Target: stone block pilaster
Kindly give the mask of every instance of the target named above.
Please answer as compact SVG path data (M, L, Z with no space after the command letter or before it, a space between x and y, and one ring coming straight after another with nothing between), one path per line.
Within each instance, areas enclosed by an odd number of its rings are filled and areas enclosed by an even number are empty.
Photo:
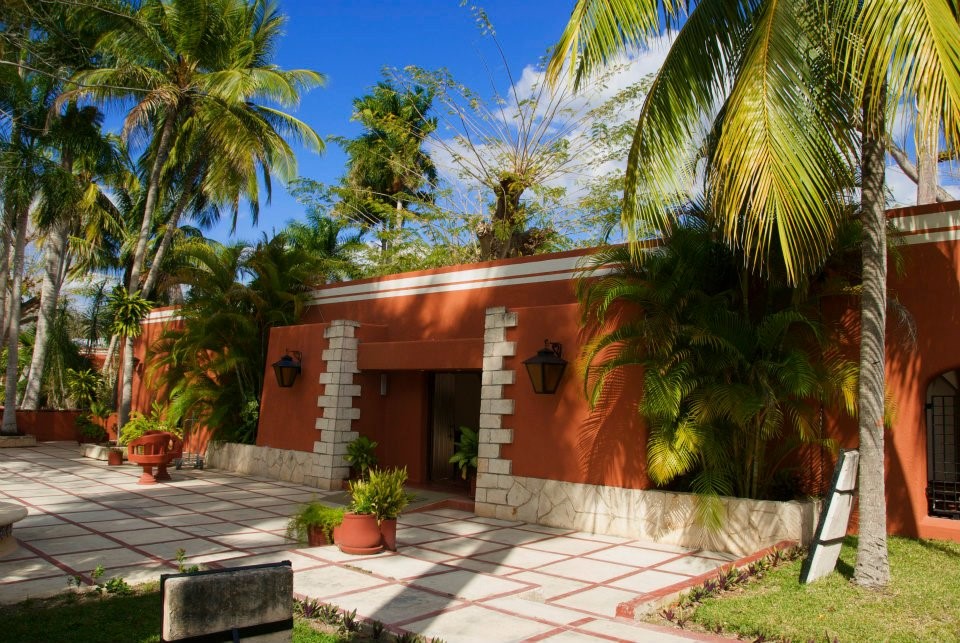
M359 435L352 427L353 420L359 419L360 409L354 407L354 398L360 396L360 385L354 383L354 375L360 372L357 366L358 340L354 334L360 323L348 320L334 320L324 332L324 336L328 341L328 347L321 355L326 364L325 370L320 376L320 383L324 385L324 390L317 403L321 413L316 422L316 427L320 432L320 439L314 443L314 451L319 457L318 486L325 489L338 489L349 473L349 467L344 458L347 444Z
M510 426L510 416L514 415L515 401L505 396L504 386L515 384L516 371L506 366L503 360L516 355L516 343L507 339L507 330L517 326L517 313L507 311L505 307L495 307L486 309L485 324L479 436L477 483L475 511L478 515L492 517L509 517L511 509L507 504L507 493L513 482L512 461L501 456L501 445L513 443L513 430Z

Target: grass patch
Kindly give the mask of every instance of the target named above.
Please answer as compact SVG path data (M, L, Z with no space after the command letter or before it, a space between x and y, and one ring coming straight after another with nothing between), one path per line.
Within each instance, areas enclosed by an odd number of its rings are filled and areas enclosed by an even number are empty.
M799 578L802 559L769 571L760 579L732 592L706 599L695 607L690 619L707 630L734 633L744 636L791 641L827 640L854 641L960 641L960 543L890 537L888 542L892 581L882 593L857 588L851 581L856 555L856 537L845 539L836 573L811 585L800 585Z
M130 596L101 596L91 593L82 594L70 592L48 599L38 599L0 608L0 639L5 643L28 643L62 641L83 641L87 643L156 643L160 641L161 617L161 600L158 583L149 583L136 588ZM356 640L329 632L319 631L302 619L296 618L294 626L293 643L339 643Z

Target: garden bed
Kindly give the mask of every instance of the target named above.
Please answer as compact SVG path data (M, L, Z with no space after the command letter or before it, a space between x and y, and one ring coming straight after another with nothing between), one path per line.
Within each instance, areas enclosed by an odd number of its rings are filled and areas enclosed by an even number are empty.
M850 537L845 541L836 572L816 583L804 586L799 583L801 558L774 568L730 591L700 600L692 607L663 610L656 619L661 625L667 622L662 615L667 614L673 623L681 622L685 628L766 640L805 641L960 641L960 543L890 537L888 545L892 579L889 586L879 593L856 587L851 580L856 557L856 537Z

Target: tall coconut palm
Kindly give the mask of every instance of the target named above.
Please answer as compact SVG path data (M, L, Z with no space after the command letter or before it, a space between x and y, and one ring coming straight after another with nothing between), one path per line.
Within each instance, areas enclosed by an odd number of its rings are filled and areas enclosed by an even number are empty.
M35 209L37 226L43 232L44 262L40 301L33 351L21 407L32 411L38 408L46 361L48 343L62 286L73 265L74 254L68 246L69 237L88 237L87 242L97 243L108 231L119 232L118 218L113 204L99 186L98 182L116 173L118 156L112 143L101 132L102 115L92 105L80 108L71 103L63 115L57 117L48 128L45 138L47 146L55 155L56 164L49 168L42 182L39 206Z
M353 139L340 141L348 155L347 175L344 179L345 197L340 205L344 215L369 227L380 227L382 252L387 253L391 244L391 233L402 227L407 217L416 212L416 205L430 200L437 178L437 171L429 154L423 147L425 139L437 129L437 119L427 115L432 106L434 90L418 85L400 91L390 82L382 81L368 94L354 100L352 119L360 122L364 128L363 134Z
M880 587L889 581L886 541L883 440L886 251L884 210L885 124L888 92L919 111L917 137L928 144L944 130L949 143L960 137L960 31L955 0L814 0L797 2L705 0L680 4L655 0L578 0L549 66L553 79L559 78L566 66L576 83L624 52L647 42L666 28L678 28L677 35L644 103L629 157L623 215L628 226L640 221L666 230L674 223L667 205L689 190L688 149L699 144L705 115L715 116L715 143L705 169L714 211L722 218L726 239L746 250L756 266L764 266L772 254L781 255L793 282L819 264L829 249L843 211L845 165L860 162L862 217L864 227L859 410L860 426L860 534L855 579L861 586Z
M295 139L315 149L322 149L322 141L310 127L279 109L258 104L266 100L286 107L297 103L301 92L322 84L323 76L311 70L282 70L271 63L284 19L267 0L147 0L133 13L117 22L98 42L97 49L104 61L102 67L81 72L74 77L80 87L67 96L87 96L103 102L134 100L124 124L125 135L137 130L149 133L144 209L126 286L130 293L142 292L146 252L174 150L182 133L192 130L204 138L203 152L224 158L245 181L246 192L255 194L256 172L261 168L265 179L272 173L287 181L296 175L296 160L287 139ZM125 343L119 415L121 426L129 416L132 381L132 341L128 338Z

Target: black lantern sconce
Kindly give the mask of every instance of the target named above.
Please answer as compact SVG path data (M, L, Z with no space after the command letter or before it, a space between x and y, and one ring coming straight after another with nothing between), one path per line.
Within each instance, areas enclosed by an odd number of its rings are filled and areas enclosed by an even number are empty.
M285 388L292 387L301 370L302 352L287 349L286 354L278 361L272 364L279 387Z
M536 394L552 394L556 392L568 362L562 358L562 345L545 339L543 349L539 350L535 356L523 361Z

